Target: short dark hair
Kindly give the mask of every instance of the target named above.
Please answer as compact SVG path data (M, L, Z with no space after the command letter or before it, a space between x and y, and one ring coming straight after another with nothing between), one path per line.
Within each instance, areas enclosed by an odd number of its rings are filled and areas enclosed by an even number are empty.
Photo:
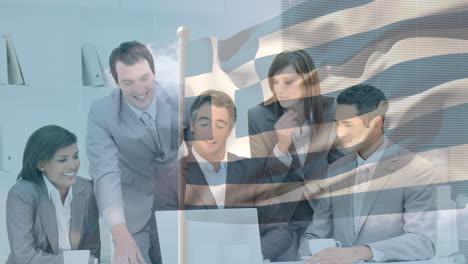
M195 121L197 113L201 106L205 104L214 105L218 107L223 107L227 108L230 118L231 124L231 128L236 120L237 115L236 112L236 108L233 101L229 95L224 92L215 90L207 90L197 96L190 108L191 118L192 121Z
M379 89L369 84L361 83L347 88L341 92L337 98L337 104L353 105L356 107L358 116L363 116L369 113L369 118L372 119L377 116L381 116L385 120L385 115L388 108L388 101L384 93Z
M63 148L76 143L77 139L76 135L61 127L56 125L49 125L40 128L33 133L29 138L26 144L23 155L23 161L22 168L18 176L17 180L23 179L37 183L42 179L42 173L38 168L39 162L51 160L57 151Z
M151 53L146 46L136 41L129 41L127 42L121 43L118 47L113 50L110 56L109 61L110 70L113 77L116 83L118 83L118 77L116 71L116 65L117 61L121 61L123 63L127 65L132 65L137 63L143 60L147 61L154 75L154 62L153 57Z

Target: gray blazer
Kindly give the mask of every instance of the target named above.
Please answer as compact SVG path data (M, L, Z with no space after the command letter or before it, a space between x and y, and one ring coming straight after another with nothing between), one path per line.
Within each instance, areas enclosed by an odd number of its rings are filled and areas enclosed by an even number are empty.
M6 264L43 264L47 263L54 264L63 264L63 255L58 248L58 231L55 210L52 200L50 200L45 183L41 180L39 184L24 180L20 180L9 190L6 207L6 217L9 242L11 252ZM77 182L73 185L72 192L70 234L70 242L72 250L90 250L91 255L99 259L100 253L100 247L99 216L93 193L93 186L90 180L79 177L77 177Z
M158 181L158 173L177 159L178 139L177 129L178 125L178 100L176 95L169 93L178 89L165 89L158 85L155 89L156 95L156 125L167 159L166 161L161 161L158 156L150 134L144 125L129 107L120 89L114 89L111 94L94 102L89 110L87 129L87 138L86 142L90 176L94 181L95 195L100 212L109 207L120 206L125 208L124 212L128 230L132 233L137 233L147 224L152 214L154 186Z
M333 238L340 241L344 247L368 245L383 252L384 261L424 260L433 257L435 253L436 227L437 215L435 206L436 192L433 183L433 168L430 163L418 155L389 142L382 159L379 163L372 178L369 191L365 193L361 214L361 220L357 234L354 232L353 217L352 191L357 164L356 153L350 154L338 160L330 166L328 180L318 186L326 193L325 198L321 199L316 208L313 220L302 239L299 252L300 256L310 255L307 239L326 238Z

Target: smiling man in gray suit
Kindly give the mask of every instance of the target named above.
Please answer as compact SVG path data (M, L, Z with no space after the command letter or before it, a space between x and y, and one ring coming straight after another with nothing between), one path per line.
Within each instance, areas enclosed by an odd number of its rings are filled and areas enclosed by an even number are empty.
M383 126L388 103L382 91L370 85L360 84L346 89L338 96L336 116L337 134L347 155L339 159L330 166L327 179L318 184L324 198L319 201L312 221L301 241L299 256L310 256L308 245L309 239L333 238L341 242L343 248L329 248L317 253L307 260L306 263L353 263L359 261L375 261L380 262L393 261L424 260L433 257L435 253L435 233L436 229L435 194L432 165L418 155L396 145L384 136ZM310 189L317 185L309 184Z
M88 115L87 152L90 164L90 176L94 179L95 194L99 209L106 224L110 227L115 246L114 263L160 263L160 257L153 205L155 184L163 184L157 174L177 160L178 138L178 101L175 89L164 88L155 82L155 71L152 55L144 45L135 41L123 43L112 51L109 62L112 75L119 89L115 89L107 96L93 103Z

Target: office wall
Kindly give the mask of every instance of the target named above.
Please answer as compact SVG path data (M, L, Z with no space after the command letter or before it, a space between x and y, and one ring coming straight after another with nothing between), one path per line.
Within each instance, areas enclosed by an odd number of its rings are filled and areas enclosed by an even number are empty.
M177 42L176 30L181 25L188 25L192 31L192 39L208 36L217 36L222 40L239 31L279 14L281 8L279 0L258 0L253 3L246 0L233 1L203 0L194 1L184 0L175 1L131 0L112 1L108 0L84 0L69 2L54 0L33 1L29 0L0 0L0 35L10 34L12 38L27 85L0 85L0 231L5 232L5 212L4 205L8 189L12 186L21 167L22 152L28 137L35 129L48 124L56 124L64 127L77 134L81 160L80 176L88 177L88 163L85 151L86 116L91 102L109 93L112 88L106 87L86 87L82 85L81 44L87 42L93 44L96 48L103 66L107 69L107 60L112 49L123 41L136 40L150 44L161 53L174 52L169 48ZM157 68L161 69L161 79L168 81L176 81L177 75L172 73L179 67L169 56L164 58L156 58ZM5 262L9 251L7 236L0 236L0 262ZM108 252L103 252L103 257L108 259ZM108 237L103 237L104 241L108 242Z

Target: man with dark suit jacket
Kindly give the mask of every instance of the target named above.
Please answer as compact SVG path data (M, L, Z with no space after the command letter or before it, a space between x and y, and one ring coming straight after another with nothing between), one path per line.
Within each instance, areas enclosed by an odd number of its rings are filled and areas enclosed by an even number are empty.
M312 221L301 240L299 256L310 256L308 241L312 239L333 238L341 242L343 248L329 248L317 253L307 260L306 263L352 263L360 261L375 261L379 262L421 260L429 259L435 255L435 235L436 227L435 188L433 184L433 169L431 164L418 155L396 145L384 136L383 126L388 103L382 91L370 85L360 84L346 89L338 95L336 116L337 134L347 155L339 159L330 166L327 179L308 184L308 190L322 193Z
M110 227L115 246L114 263L160 263L160 257L153 205L155 184L164 184L160 179L160 172L177 161L178 137L178 100L175 92L179 89L168 89L155 82L155 71L152 55L144 45L135 41L123 43L113 50L109 60L112 75L119 89L114 89L111 94L93 103L88 115L87 152L90 164L90 176L94 179L95 194L99 209L106 224Z
M209 90L204 92L196 98L191 107L191 126L195 139L188 155L183 159L182 179L185 183L184 202L183 206L187 209L249 208L257 208L260 227L262 252L265 259L274 259L282 253L290 244L291 236L286 224L281 223L278 206L273 199L271 178L266 176L260 162L256 160L241 158L227 151L227 140L234 126L236 115L234 103L228 95L220 91ZM169 176L167 182L172 182L171 188L161 186L157 191L161 196L159 208L173 209L177 207L178 201L178 187L177 177Z

